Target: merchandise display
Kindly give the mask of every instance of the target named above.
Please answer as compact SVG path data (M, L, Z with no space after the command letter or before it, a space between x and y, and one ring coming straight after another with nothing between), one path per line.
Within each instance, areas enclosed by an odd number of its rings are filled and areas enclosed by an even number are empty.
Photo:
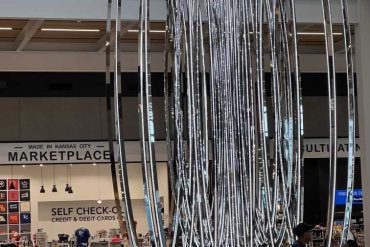
M75 236L76 246L77 247L85 247L89 245L90 233L88 229L84 227L83 227L76 229L74 236Z
M58 234L58 239L59 237L58 243L67 243L69 240L69 235L67 234Z
M43 231L43 229L38 229L36 233L33 236L33 240L36 246L39 247L47 247L47 243L48 237L46 233L46 232Z
M0 181L0 194L4 195L0 201L0 241L7 241L12 239L15 241L15 236L21 234L29 239L30 239L31 233L30 225L31 223L31 207L19 207L24 203L30 204L30 179L4 179ZM27 193L27 198L21 198L20 195ZM19 242L19 239L16 240Z

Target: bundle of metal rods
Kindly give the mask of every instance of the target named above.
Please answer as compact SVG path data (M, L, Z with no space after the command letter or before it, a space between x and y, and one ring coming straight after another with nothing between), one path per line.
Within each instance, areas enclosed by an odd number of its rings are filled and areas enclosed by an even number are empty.
M295 7L295 0L166 0L168 13L166 26L164 84L168 162L171 194L173 204L172 221L170 230L171 246L258 246L282 246L294 241L293 228L303 220L303 111ZM167 246L160 206L155 154L154 126L151 93L149 0L140 0L139 61L139 71L140 77L138 103L144 195L148 227L153 246ZM116 10L114 85L116 139L119 146L119 173L125 219L131 246L138 246L133 220L124 147L121 92L120 42L121 0L116 0L114 6ZM327 220L326 246L330 246L334 211L334 199L336 172L336 115L335 70L330 0L322 0L327 56L330 123L330 157L329 202ZM354 149L354 95L351 36L346 0L342 0L343 25L347 66L349 146L347 203L342 241L342 247L347 237L352 205ZM110 34L112 0L109 0L107 28L107 108L110 112ZM110 129L110 143L113 143L113 133ZM116 165L111 156L112 167ZM113 144L109 151L113 154ZM116 173L112 168L112 177Z

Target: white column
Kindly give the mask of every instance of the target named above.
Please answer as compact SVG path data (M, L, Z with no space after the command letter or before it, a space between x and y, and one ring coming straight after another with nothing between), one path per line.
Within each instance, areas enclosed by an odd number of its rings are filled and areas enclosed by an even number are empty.
M361 168L362 178L363 198L364 202L363 206L365 230L365 243L370 247L370 15L369 17L370 9L370 0L358 0L358 14L359 22L355 29L356 53L356 57L357 61L356 66L357 75L358 109L360 133L361 155Z

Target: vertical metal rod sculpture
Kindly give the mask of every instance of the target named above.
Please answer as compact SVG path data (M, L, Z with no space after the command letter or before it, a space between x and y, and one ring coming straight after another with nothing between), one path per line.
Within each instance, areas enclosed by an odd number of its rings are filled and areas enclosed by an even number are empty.
M329 151L330 155L329 160L329 189L328 202L327 219L325 237L326 245L327 247L331 246L334 215L335 203L336 174L337 164L337 129L336 116L337 118L336 109L336 84L334 48L331 13L331 4L330 0L322 0L323 14L324 21L325 39L326 51L327 73L328 86L329 100L329 122L330 138Z
M127 169L126 158L122 125L123 120L122 117L122 103L121 70L121 49L120 43L121 21L121 0L116 0L115 11L116 9L115 28L115 35L114 58L114 104L116 139L116 143L118 147L119 176L120 180L121 191L125 216L126 226L128 234L130 245L134 247L138 246L136 232L134 224L130 194L128 180L128 174Z
M183 247L204 246L282 246L293 241L293 227L303 220L303 110L295 6L295 0L166 0L168 13L166 22L164 84L165 118L169 177L173 202L172 239L171 246L176 247L180 238ZM138 98L141 151L145 204L151 241L157 247L166 246L160 207L155 152L154 120L151 93L149 35L149 0L140 0L139 61L140 84ZM327 58L330 122L330 165L329 198L326 240L326 245L330 247L334 209L334 196L336 176L336 102L333 39L330 0L322 0ZM124 204L131 245L137 246L130 202L121 126L122 114L119 41L121 0L117 0L115 60L115 109L117 138L119 147L121 186L124 193ZM352 201L355 139L354 132L355 121L352 50L346 0L342 0L343 25L345 34L349 109L349 154L346 210L342 246L347 237ZM271 90L271 100L266 94ZM107 86L110 79L107 71Z
M355 141L355 93L354 82L353 61L351 35L351 29L349 21L347 0L341 0L342 16L343 20L344 40L345 48L347 80L348 100L348 146L347 181L347 192L346 199L345 214L340 246L344 246L344 245L347 240L350 226L353 200L354 174L354 168L356 146Z
M304 184L302 180L303 176L304 163L303 158L303 138L304 134L303 119L304 118L303 109L302 95L301 86L301 79L298 48L297 31L296 21L295 0L290 0L289 2L289 9L291 13L291 18L289 22L292 24L292 35L293 57L294 72L295 90L296 90L295 95L296 113L297 115L295 116L296 128L297 155L295 160L297 168L297 182L298 186L297 195L297 200L298 204L296 205L297 209L296 218L296 225L303 221L303 210L304 200L303 196Z
M116 209L117 207L117 216L121 232L123 233L125 228L124 223L123 217L124 217L122 210L121 202L118 189L117 176L115 157L114 150L112 122L112 110L111 97L110 95L112 90L111 78L110 73L111 67L110 58L111 50L110 52L111 46L110 42L111 40L111 20L112 0L108 0L107 16L106 29L106 49L105 53L106 57L105 86L106 94L106 105L108 138L109 152L109 156L111 172L112 182L114 194Z
M151 89L150 54L149 44L150 46L149 33L150 29L149 24L149 0L140 0L140 16L139 43L139 71L140 75L139 96L139 115L141 154L145 202L147 218L151 240L154 242L155 246L163 247L166 246L166 241L164 233L163 221L161 211L160 194L159 196L157 173L156 167L155 150L154 118L152 102Z

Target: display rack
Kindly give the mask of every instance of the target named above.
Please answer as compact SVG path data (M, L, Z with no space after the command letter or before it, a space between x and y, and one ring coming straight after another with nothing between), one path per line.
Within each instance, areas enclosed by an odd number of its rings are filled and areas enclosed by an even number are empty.
M30 179L1 179L0 182L0 242L6 242L12 239L15 233L20 234L21 237L26 237L29 241L31 238L31 221L30 190Z
M324 230L322 229L313 229L312 232L313 237L312 242L312 247L322 247L324 243Z
M34 241L36 246L39 247L47 247L47 243L48 237L45 231L44 233L42 229L40 229L34 236Z

